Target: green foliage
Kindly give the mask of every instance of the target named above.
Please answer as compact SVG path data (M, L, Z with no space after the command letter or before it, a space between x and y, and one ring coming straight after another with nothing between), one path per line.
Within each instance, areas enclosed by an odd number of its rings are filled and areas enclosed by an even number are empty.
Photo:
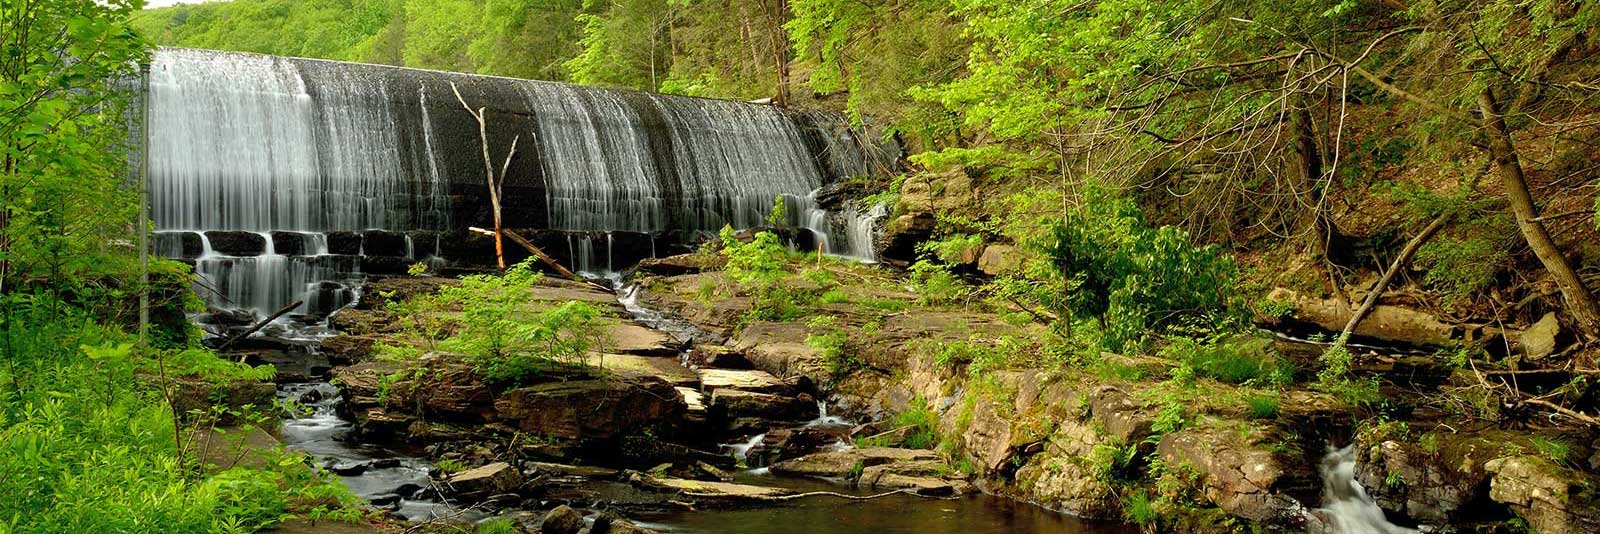
M582 0L442 0L238 0L229 2L185 4L141 11L133 19L138 31L156 44L363 62L559 81L567 76L561 63L579 53Z
M1417 251L1414 262L1417 267L1426 271L1422 283L1439 291L1450 301L1458 301L1480 293L1495 283L1497 275L1509 264L1511 236L1517 235L1515 226L1507 214L1471 218L1436 236Z
M965 300L971 295L971 288L959 277L953 273L948 265L927 260L919 260L910 267L909 285L918 295L919 303L926 305L941 305L954 304Z
M850 347L848 332L838 325L837 318L833 316L816 316L806 324L810 333L804 341L807 345L818 350L825 369L834 377L842 377L863 366L863 362L855 356Z
M1133 523L1141 526L1154 525L1161 519L1161 515L1149 497L1143 493L1135 493L1123 497L1123 517Z
M783 281L788 274L787 265L791 254L781 243L777 235L771 232L758 232L750 243L741 243L730 225L721 230L722 255L728 259L724 272L755 300L745 320L793 320L802 317L805 312L802 306L809 303L814 295L805 290L791 287Z
M416 295L402 302L389 304L390 310L404 319L402 337L412 345L380 347L380 356L403 359L415 356L424 348L431 350L436 345L440 349L465 355L480 375L492 382L511 385L521 384L557 366L580 367L587 363L587 355L607 342L599 311L586 302L570 301L549 308L535 309L528 304L533 287L542 279L542 274L533 270L531 259L511 267L500 275L481 274L464 277L459 286L445 286L435 294ZM454 310L460 310L459 316L448 315ZM391 378L391 384L401 379Z
M1232 292L1237 272L1232 261L1214 246L1197 247L1191 244L1186 233L1174 227L1150 228L1135 204L1103 187L1094 187L1055 229L1056 242L1044 250L1064 278L1076 281L1070 308L1079 313L1103 318L1106 350L1120 351L1138 347L1147 334L1164 332L1181 325L1223 326L1236 321Z
M503 517L495 517L480 522L474 527L473 534L515 534L519 531L516 522L511 519Z
M1245 400L1247 415L1253 419L1273 419L1277 417L1280 411L1280 404L1277 396L1269 395L1260 394L1247 396Z
M905 448L922 449L931 449L939 442L938 425L938 416L928 404L926 400L919 397L915 399L902 411L896 414L894 421L895 427L908 429L900 445Z
M773 203L765 220L769 226L776 227L782 227L789 226L789 219L787 204L785 197L780 195L774 198Z
M1197 375L1233 384L1249 384L1267 386L1277 386L1289 384L1293 378L1293 367L1272 349L1271 340L1263 337L1234 336L1217 339L1197 339L1181 337L1169 338L1169 344L1161 350L1161 356L1181 362L1192 368Z
M1563 440L1544 436L1535 436L1532 441L1533 448L1540 454L1554 463L1562 466L1571 467L1575 465L1572 458L1572 446Z

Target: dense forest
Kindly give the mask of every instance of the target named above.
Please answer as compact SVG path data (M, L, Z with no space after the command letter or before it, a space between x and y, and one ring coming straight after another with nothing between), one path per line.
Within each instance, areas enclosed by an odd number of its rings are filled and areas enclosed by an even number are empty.
M330 523L385 531L632 532L726 505L775 506L814 492L762 493L722 469L828 477L863 491L826 505L844 507L891 494L993 494L1096 521L1059 528L1074 532L1410 531L1580 533L1600 528L1600 10L1600 3L1577 0L751 0L236 0L141 10L140 0L0 0L0 491L0 532L244 532ZM491 143L495 122L452 81L446 88L474 120L492 204L493 229L435 238L434 251L457 265L426 263L405 235L406 269L372 275L355 304L324 319L320 349L360 436L432 462L422 478L471 512L411 524L338 481L365 471L254 443L323 398L282 395L287 373L262 362L258 316L219 336L190 319L224 314L197 295L195 267L224 244L210 231L205 253L150 258L139 123L150 90L133 83L161 46L244 52L540 80L827 112L901 152L892 166L822 185L841 213L876 213L872 265L823 255L781 194L760 227L726 229L676 256L649 259L610 280L577 281L575 256L547 257L547 228L501 228L502 185L534 136ZM624 484L669 496L635 509L566 487L573 479ZM835 436L809 432L832 405L860 424ZM478 247L482 263L444 254L450 239ZM721 367L765 377L712 386ZM1339 458L1360 499L1330 482ZM691 371L644 360L676 355ZM677 321L698 333L671 345ZM507 268L504 249L535 258Z

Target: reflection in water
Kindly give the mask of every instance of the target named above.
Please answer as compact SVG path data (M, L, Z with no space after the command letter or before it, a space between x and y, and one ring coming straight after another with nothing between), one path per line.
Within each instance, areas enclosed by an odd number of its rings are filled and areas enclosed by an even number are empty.
M1084 521L1027 504L989 496L975 496L951 500L925 499L903 494L865 501L848 501L827 497L803 499L793 504L767 508L681 512L668 515L640 517L641 525L667 532L695 533L818 534L871 533L946 534L1052 533L1067 534L1132 534L1138 531L1129 526Z

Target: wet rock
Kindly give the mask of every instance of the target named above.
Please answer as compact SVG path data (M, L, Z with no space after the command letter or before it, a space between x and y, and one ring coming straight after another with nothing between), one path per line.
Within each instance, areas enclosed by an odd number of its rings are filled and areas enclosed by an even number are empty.
M421 485L413 483L406 483L398 486L394 489L395 493L403 497L414 497L423 492L425 488Z
M814 419L820 415L819 407L813 400L787 396L725 388L714 390L711 396L710 412L713 416L723 420L742 418L756 418L783 421L805 421Z
M725 388L750 392L776 394L791 394L791 385L764 371L717 369L701 369L699 373L703 390L714 394L718 390Z
M153 245L157 254L174 259L195 259L201 257L204 252L204 245L200 235L194 232L180 231L173 232L154 232Z
M847 477L860 469L894 463L909 462L939 461L938 455L933 451L918 449L880 448L862 448L839 451L818 453L776 463L771 466L771 472L779 474L802 476L831 477Z
M205 233L215 252L225 255L247 257L259 256L264 253L268 245L267 240L262 234L252 232L234 231L209 231Z
M670 336L660 331L629 323L618 323L607 329L610 338L606 348L617 353L642 356L671 357L677 356L683 350L683 344Z
M213 308L208 308L206 312L201 314L196 318L196 322L231 327L244 327L253 326L257 319L254 313L248 310L229 310Z
M840 442L840 436L819 428L809 427L798 427L800 428L777 429L766 432L759 446L761 456L765 458L767 464L801 457L819 452Z
M407 242L407 236L401 233L378 230L369 230L361 233L363 255L372 256L388 256L404 258L410 258Z
M362 254L362 239L360 234L354 232L342 231L337 232L330 232L326 234L328 249L328 254L357 256Z
M525 479L521 472L504 462L498 462L454 474L445 480L447 487L452 491L462 494L483 496L514 491L520 487Z
M1200 474L1206 499L1233 516L1274 525L1298 527L1304 519L1304 508L1294 499L1277 491L1282 484L1289 482L1281 462L1271 451L1255 447L1235 430L1218 428L1197 427L1166 434L1157 446L1157 454L1168 465L1190 465Z
M570 440L604 440L634 433L678 419L686 409L672 385L662 379L651 376L624 376L616 378L577 380L539 384L507 391L493 401L499 419L521 431Z
M274 250L277 254L297 256L301 255L314 254L321 251L310 250L308 246L309 242L312 238L310 234L298 232L278 231L269 232L269 236L272 241Z
M368 499L369 503L376 507L385 508L393 507L399 504L402 498L399 494L391 494L389 495L385 495L373 497Z
M699 273L709 269L720 269L727 259L719 255L681 254L660 258L648 258L641 261L635 267L636 272L647 275L662 276L674 276Z
M759 500L793 494L790 490L779 488L723 482L689 480L683 479L643 477L638 482L641 486L680 492L689 497L719 500Z
M1560 322L1554 312L1549 312L1527 329L1522 332L1519 338L1520 346L1523 355L1530 360L1540 360L1554 353L1559 345L1559 338L1562 333Z
M583 515L569 506L561 505L547 513L541 521L539 532L543 534L577 534L586 527Z
M341 463L335 462L327 465L326 469L334 474L342 476L357 476L366 472L369 468L368 463Z
M1508 505L1520 517L1526 520L1531 531L1547 534L1574 534L1600 532L1600 503L1596 502L1592 490L1587 490L1594 482L1538 456L1516 456L1491 460L1485 467L1493 474L1489 495L1492 500Z
M977 260L977 268L983 273L994 276L1014 271L1021 268L1024 257L1021 249L1011 245L997 245L986 246Z
M360 256L360 267L363 273L385 275L398 275L407 274L412 262L405 257L395 256Z

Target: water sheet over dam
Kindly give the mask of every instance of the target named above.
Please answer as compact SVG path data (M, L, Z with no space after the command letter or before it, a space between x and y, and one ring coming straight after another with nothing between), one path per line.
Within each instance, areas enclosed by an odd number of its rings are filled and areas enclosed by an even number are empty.
M870 255L868 211L831 214L818 209L811 195L827 183L887 170L895 150L853 130L841 115L736 102L584 87L565 84L316 60L162 47L151 66L148 97L149 183L159 254L194 261L213 307L266 314L298 299L308 301L303 313L329 312L351 298L346 282L364 272L394 272L415 261L485 255L488 250L466 238L465 227L493 225L478 124L456 96L485 113L491 160L506 169L502 215L506 227L538 230L534 240L581 271L617 270L641 258L678 251L698 235L729 225L739 228L762 226L776 197L784 198L789 222L830 253Z

